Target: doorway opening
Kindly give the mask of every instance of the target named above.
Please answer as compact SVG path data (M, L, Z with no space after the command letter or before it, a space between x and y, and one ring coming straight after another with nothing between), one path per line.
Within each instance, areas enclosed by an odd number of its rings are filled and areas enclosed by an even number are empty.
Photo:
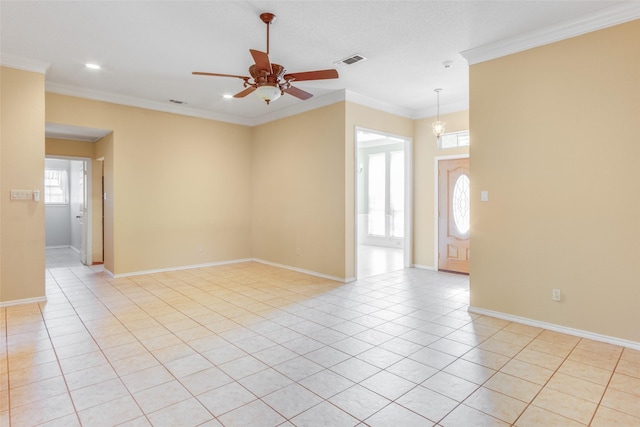
M411 139L386 134L356 127L356 278L363 278L398 270L411 265Z
M45 184L44 182L46 268L71 267L92 264L92 235L91 176L91 159L87 158L67 157L54 157L46 156L45 161Z

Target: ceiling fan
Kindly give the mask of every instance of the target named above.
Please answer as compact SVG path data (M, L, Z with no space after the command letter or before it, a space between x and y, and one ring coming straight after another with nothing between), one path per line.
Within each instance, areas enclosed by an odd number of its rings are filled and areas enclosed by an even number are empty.
M269 61L269 27L276 18L275 14L266 12L261 14L260 19L267 25L267 48L265 52L249 49L255 63L249 67L250 77L244 76L204 72L192 72L193 75L215 76L239 78L243 80L245 89L233 96L235 98L242 98L255 91L258 96L268 104L286 93L302 100L312 98L312 94L291 85L295 81L306 81L338 78L338 72L334 69L320 70L287 74L285 67Z

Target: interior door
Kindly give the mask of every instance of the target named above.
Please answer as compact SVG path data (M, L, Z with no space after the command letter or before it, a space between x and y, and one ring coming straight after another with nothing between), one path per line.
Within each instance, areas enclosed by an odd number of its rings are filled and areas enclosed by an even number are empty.
M442 160L438 162L438 225L438 269L443 270L469 274L470 246L470 237L469 158L462 159Z

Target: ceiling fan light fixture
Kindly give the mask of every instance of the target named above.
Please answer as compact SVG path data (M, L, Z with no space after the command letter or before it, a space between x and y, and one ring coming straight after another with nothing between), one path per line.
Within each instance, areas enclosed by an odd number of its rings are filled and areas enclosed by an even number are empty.
M277 100L281 96L281 92L280 88L275 85L267 84L258 87L255 91L257 96L268 104L273 101Z

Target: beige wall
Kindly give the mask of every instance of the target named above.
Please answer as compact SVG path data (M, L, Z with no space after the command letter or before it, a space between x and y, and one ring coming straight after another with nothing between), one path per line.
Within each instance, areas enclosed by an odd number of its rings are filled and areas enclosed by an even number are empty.
M102 226L102 161L97 161L95 153L96 149L96 143L61 139L45 138L45 154L49 156L78 157L91 158L91 170L92 184L91 188L92 196L91 202L92 208L92 239L91 258L88 263L103 263Z
M44 203L31 200L10 200L10 189L39 190L42 195L44 179L44 106L44 75L0 66L0 187L0 303L35 298L44 297L45 241Z
M431 125L436 119L435 117L415 120L415 136L413 157L414 161L413 177L414 181L413 196L414 207L413 212L413 259L415 265L433 269L438 269L434 262L436 253L435 248L436 239L435 228L435 163L437 157L468 155L469 147L465 147L446 149L439 149ZM469 117L468 110L439 116L446 124L446 132L455 132L469 130Z
M640 342L640 161L640 20L632 22L472 66L470 72L471 175L472 211L471 306ZM562 289L562 302L551 301L552 288ZM479 203L480 190L489 190L489 203Z
M344 129L345 103L337 103L332 105L258 126L253 129L252 170L252 228L253 257L270 262L316 272L335 277L345 277L344 215L345 209L345 144Z
M345 202L344 220L346 225L344 237L345 243L345 278L355 278L356 274L355 255L356 248L355 191L355 158L356 154L355 145L356 128L359 127L384 133L413 139L413 120L350 102L346 104L344 135L344 152L345 184L344 188Z
M250 232L250 128L242 126L54 94L46 93L46 118L48 122L112 130L114 134L97 149L105 156L105 216L110 218L111 224L105 224L105 267L116 274L171 268L251 257Z

